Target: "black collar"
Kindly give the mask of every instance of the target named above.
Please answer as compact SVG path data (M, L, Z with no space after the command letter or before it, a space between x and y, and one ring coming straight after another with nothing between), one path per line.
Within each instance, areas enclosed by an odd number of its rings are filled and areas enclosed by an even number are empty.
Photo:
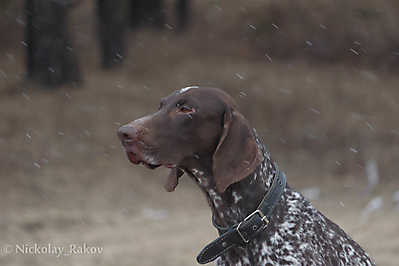
M216 224L213 216L212 219L213 224L217 229L220 235L217 239L205 246L197 257L198 263L205 264L214 260L229 249L235 246L244 246L256 237L261 232L266 228L272 215L274 209L284 192L284 188L286 187L286 178L284 173L280 172L278 168L270 188L255 211L249 215L242 221L230 227L222 227Z

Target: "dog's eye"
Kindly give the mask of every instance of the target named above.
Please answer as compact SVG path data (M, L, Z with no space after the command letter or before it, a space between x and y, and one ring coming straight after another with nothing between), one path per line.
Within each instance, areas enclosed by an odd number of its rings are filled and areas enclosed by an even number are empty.
M187 114L195 112L195 109L190 106L187 105L187 104L179 102L179 103L176 104L177 110L177 112Z
M188 106L184 105L180 106L179 107L179 111L183 113L191 113L195 110L194 109Z

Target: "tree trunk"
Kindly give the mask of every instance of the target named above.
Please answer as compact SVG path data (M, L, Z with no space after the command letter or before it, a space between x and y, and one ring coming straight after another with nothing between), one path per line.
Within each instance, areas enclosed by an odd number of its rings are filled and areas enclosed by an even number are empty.
M25 0L25 5L27 22L25 34L25 41L27 45L27 59L26 64L28 77L41 83L48 86L57 86L73 82L77 82L81 80L81 76L76 56L72 48L69 38L67 28L67 14L70 1L66 0Z
M144 26L152 26L160 29L164 27L165 21L165 16L164 5L163 0L130 0L130 26L134 29Z
M186 29L188 23L189 17L190 8L189 5L189 0L176 0L176 4L177 22L177 29L180 31Z
M99 29L99 33L102 55L102 63L103 67L108 68L115 66L122 62L126 54L125 39L127 24L128 10L127 8L128 0L97 0L97 9Z

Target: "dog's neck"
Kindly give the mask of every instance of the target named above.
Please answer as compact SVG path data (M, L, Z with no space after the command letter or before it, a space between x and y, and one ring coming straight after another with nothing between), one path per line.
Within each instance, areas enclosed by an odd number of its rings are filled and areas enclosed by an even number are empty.
M242 180L229 186L224 193L220 193L216 188L215 183L212 179L212 174L208 167L206 167L199 165L189 168L188 171L205 194L214 216L217 224L221 226L230 226L241 221L255 210L269 189L270 186L276 173L276 166L270 157L270 155L265 147L256 134L255 134L258 147L262 152L264 159L261 164L258 165L254 172Z

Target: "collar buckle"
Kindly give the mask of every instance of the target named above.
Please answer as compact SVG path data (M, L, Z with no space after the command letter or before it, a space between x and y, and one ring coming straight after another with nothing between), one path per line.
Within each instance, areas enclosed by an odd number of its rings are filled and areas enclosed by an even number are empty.
M265 215L261 212L262 211L258 209L256 210L244 219L244 220L239 223L237 227L237 231L240 236L244 242L245 243L247 243L251 240L246 238L245 238L244 234L241 233L240 228L240 227L242 223L247 221L252 218L252 216L256 215L260 215L259 216L264 223L262 229L266 228L268 226L269 222L269 221Z

